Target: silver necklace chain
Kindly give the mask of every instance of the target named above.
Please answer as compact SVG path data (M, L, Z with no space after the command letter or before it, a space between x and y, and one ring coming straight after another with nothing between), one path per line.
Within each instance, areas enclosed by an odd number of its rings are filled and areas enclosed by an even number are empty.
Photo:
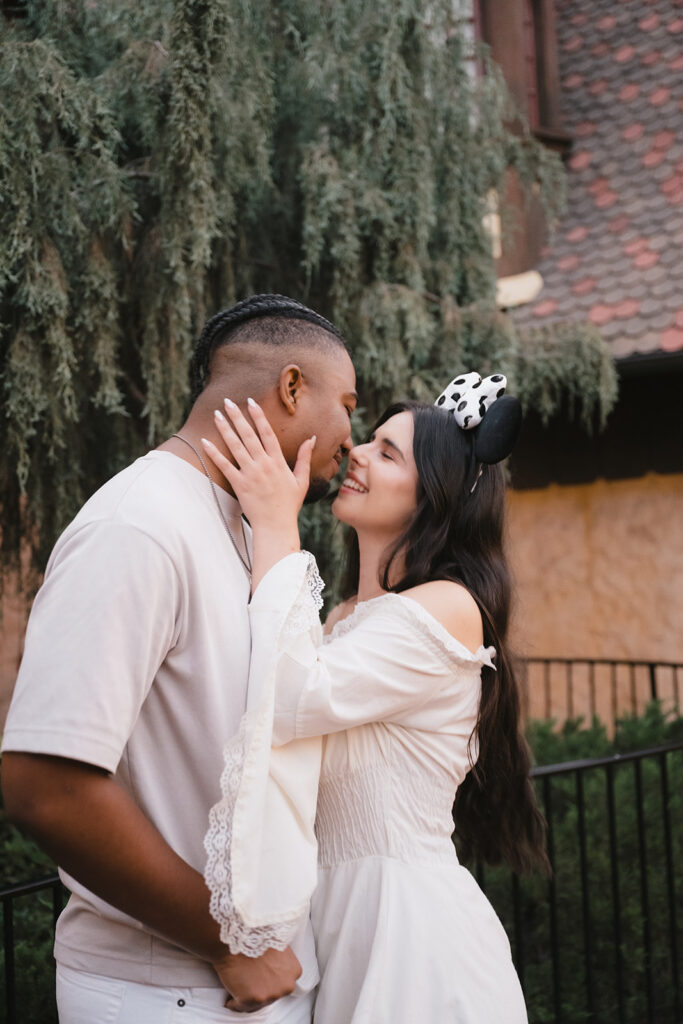
M231 543L249 579L251 579L252 569L252 565L249 558L247 541L244 526L244 519L240 515L240 520L246 557L246 561L242 555L232 534L217 493L217 487L208 470L204 460L198 449L188 440L179 434L173 434L172 437L178 438L194 452L198 459L203 470L209 481L217 508L222 521Z

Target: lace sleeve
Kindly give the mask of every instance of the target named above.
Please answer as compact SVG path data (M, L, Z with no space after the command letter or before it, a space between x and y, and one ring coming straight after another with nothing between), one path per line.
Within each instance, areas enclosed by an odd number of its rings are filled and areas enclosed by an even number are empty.
M207 858L204 876L210 892L210 912L220 926L221 939L233 951L256 957L268 948L285 949L304 922L317 876L317 848L313 829L321 753L321 739L298 740L271 750L275 688L287 654L294 645L309 644L313 653L321 638L319 614L323 584L312 555L302 552L282 560L262 579L251 602L252 649L247 706L237 734L224 749L224 767L220 781L222 797L210 811L209 826L204 842Z
M209 816L209 827L204 840L207 859L204 875L210 894L210 913L220 925L220 939L229 946L231 951L253 957L261 956L268 948L283 950L290 944L300 924L299 919L259 926L248 925L236 907L233 898L233 870L232 865L233 815L242 780L249 735L246 719L242 720L239 734L224 748L224 767L220 782L222 799L212 807ZM301 907L302 915L308 907Z
M287 616L283 629L283 636L290 641L296 638L302 633L308 632L320 626L319 614L323 606L322 594L324 589L324 583L319 573L315 558L307 552L301 553L308 556L308 563L304 578L304 584L301 588Z

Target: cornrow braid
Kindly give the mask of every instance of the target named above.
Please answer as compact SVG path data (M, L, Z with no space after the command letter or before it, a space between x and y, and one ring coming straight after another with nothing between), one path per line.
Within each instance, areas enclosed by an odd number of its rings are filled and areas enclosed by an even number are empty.
M338 343L346 349L346 342L339 331L330 321L298 301L287 296L276 294L258 294L242 300L233 306L216 314L207 321L195 346L190 366L192 395L193 402L204 388L208 377L211 357L216 348L228 339L233 330L249 321L262 318L276 318L300 320L315 325L336 339Z

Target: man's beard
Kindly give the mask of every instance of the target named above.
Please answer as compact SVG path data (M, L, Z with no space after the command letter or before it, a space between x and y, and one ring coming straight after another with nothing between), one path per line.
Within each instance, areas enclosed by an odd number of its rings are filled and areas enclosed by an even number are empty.
M311 480L303 504L306 505L314 503L326 497L329 493L331 486L331 481L327 481L321 478Z

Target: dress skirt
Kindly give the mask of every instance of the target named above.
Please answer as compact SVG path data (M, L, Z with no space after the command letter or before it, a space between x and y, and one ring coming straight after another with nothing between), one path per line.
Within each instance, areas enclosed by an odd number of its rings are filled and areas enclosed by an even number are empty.
M469 871L458 864L454 854L454 863L409 864L386 856L369 856L321 870L312 906L312 920L321 975L314 1020L316 1024L524 1024L528 1020L521 988L511 957L508 938L496 914Z

